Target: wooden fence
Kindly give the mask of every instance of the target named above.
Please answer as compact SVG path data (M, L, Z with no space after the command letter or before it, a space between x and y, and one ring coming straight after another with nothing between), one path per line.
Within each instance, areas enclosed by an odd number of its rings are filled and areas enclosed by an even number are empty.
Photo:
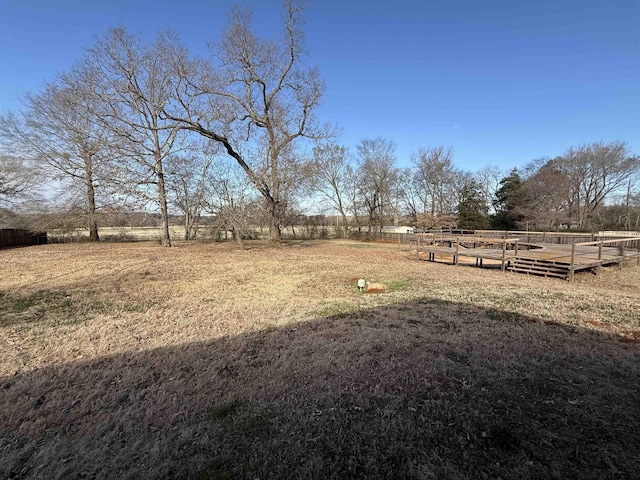
M0 248L10 248L24 246L46 244L47 242L47 236L46 232L37 232L21 229L0 229Z

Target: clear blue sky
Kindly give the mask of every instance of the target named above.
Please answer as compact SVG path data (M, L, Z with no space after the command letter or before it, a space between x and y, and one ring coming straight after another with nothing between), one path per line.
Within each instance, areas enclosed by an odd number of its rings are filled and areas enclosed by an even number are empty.
M318 65L328 87L320 113L322 120L337 123L342 129L341 142L353 150L360 139L380 136L395 141L400 166L408 166L410 154L420 146L452 146L457 167L473 171L491 162L507 170L536 158L559 155L569 147L596 141L626 140L635 154L640 152L640 0L433 1L427 0L308 0L306 35L309 63ZM203 52L207 42L218 40L228 7L238 3L250 6L255 12L255 27L260 33L273 37L279 26L280 4L278 0L247 1L215 0L0 0L0 111L17 107L18 96L37 89L66 69L110 27L123 25L133 32L152 38L160 30L171 28L195 51Z

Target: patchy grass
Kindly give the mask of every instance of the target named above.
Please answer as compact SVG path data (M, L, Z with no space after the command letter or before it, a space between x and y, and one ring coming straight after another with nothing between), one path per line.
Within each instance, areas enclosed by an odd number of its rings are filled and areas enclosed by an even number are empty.
M339 242L306 242L303 248L275 248L249 241L244 251L231 244L180 243L168 250L152 244L52 245L0 252L0 345L0 478L401 478L418 479L441 478L638 478L640 413L636 402L640 394L640 268L604 269L600 275L577 275L575 284L496 271L419 262L393 246ZM348 278L377 279L390 287L384 295L361 295Z
M314 312L319 317L334 317L343 318L356 311L352 303L334 302L329 302L321 305L319 309ZM354 288L357 290L357 287Z
M39 323L50 323L58 325L81 323L94 317L98 314L106 311L110 308L102 301L90 298L90 294L76 298L64 291L39 290L28 294L0 292L0 327L17 326L28 327L28 324Z
M379 245L374 243L362 242L364 243L350 243L340 245L349 248L366 249L379 248L383 248Z
M414 282L410 279L392 279L390 280L381 281L388 287L388 291L401 291L405 290L410 289Z

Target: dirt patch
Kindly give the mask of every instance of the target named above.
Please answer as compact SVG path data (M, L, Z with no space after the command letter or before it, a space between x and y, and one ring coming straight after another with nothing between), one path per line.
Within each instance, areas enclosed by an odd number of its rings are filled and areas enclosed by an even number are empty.
M609 322L604 322L598 321L588 320L584 322L586 325L599 328L600 329L611 330L615 327Z

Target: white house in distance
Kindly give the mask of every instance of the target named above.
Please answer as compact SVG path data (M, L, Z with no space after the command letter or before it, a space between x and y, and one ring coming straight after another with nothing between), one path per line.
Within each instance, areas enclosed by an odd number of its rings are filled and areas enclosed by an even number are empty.
M394 233L401 234L410 233L414 233L414 228L409 226L384 226L382 230L383 233Z

